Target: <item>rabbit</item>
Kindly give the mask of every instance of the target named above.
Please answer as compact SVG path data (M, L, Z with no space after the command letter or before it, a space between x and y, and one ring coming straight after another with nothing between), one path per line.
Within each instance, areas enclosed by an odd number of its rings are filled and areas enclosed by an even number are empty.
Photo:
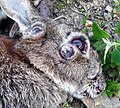
M16 44L16 40L9 39L7 38L3 38L5 36L1 36L2 38L0 38L0 99L1 105L0 103L0 108L60 108L60 104L61 104L66 101L67 97L67 93L60 89L58 87L51 79L40 70L37 69L31 65L30 66L29 59L27 59L26 55L19 50L15 49L14 46Z
M106 85L104 77L101 71L101 64L98 59L98 54L90 46L89 40L86 35L80 32L74 31L66 25L61 25L53 20L45 20L44 23L47 28L46 33L42 37L27 39L21 39L17 40L0 38L0 72L1 70L0 79L0 98L2 102L2 108L24 108L28 107L33 108L59 108L59 105L64 102L67 98L68 92L72 96L79 99L83 99L88 97L94 99L101 95L105 89Z
M53 107L57 108L62 103L61 100L64 100L68 97L64 94L69 94L74 97L79 99L83 99L87 97L94 99L101 95L105 89L106 85L104 77L102 73L101 63L98 59L98 55L96 51L95 51L90 47L90 43L88 37L84 34L75 30L71 29L71 28L64 24L60 24L53 20L49 19L45 19L43 23L46 25L46 33L41 37L39 36L35 38L23 39L16 40L6 39L0 39L0 53L1 79L0 84L1 88L0 93L0 97L5 108L24 107L36 108L49 107L53 108ZM37 87L35 89L30 87ZM48 86L50 82L50 87ZM46 94L46 90L47 92L49 94ZM62 98L65 96L65 99ZM57 88L57 90L53 88ZM59 99L56 98L59 97ZM41 31L42 32L45 30Z
M95 98L101 95L105 89L106 85L104 77L102 73L101 63L98 59L98 55L96 51L95 51L90 47L90 43L88 37L84 34L80 32L74 30L74 31L66 25L65 24L61 25L53 20L49 19L44 22L47 28L46 29L46 33L42 37L38 37L38 39L24 39L19 42L14 46L15 48L20 50L25 53L31 64L38 69L44 72L51 79L57 84L59 88L73 96L79 99L81 99L85 97Z
M14 47L16 49L24 54L30 62L30 64L37 68L39 70L43 71L45 75L47 75L50 79L54 81L54 82L59 88L60 89L79 99L81 99L85 97L95 98L101 95L102 93L105 89L106 85L102 71L101 64L98 59L98 55L91 47L90 49L90 44L89 40L86 35L83 34L77 31L70 30L69 27L65 27L65 25L61 25L54 21L49 19L45 19L44 21L43 18L41 22L41 20L35 20L33 28L34 28L33 31L37 31L36 26L36 22L41 24L38 25L46 25L39 32L38 34L35 32L35 35L29 32L29 28L28 31L25 37L30 37L29 39L25 38L24 38L15 44Z
M43 69L43 71L39 66L43 66L42 62L40 61L39 65L38 67L36 60L35 63L34 64L34 59L29 61L33 62L31 63L34 65L39 69L41 70L50 76L51 79L54 79L54 82L58 84L60 87L74 96L78 98L85 97L82 95L86 95L89 97L94 98L98 96L104 91L105 87L105 83L104 78L101 72L101 66L99 66L99 62L95 59L98 59L98 57L97 53L92 50L89 51L90 47L90 43L88 37L83 34L82 34L79 32L72 32L71 34L71 30L69 30L67 26L65 29L64 24L62 27L54 21L53 20L45 19L46 20L39 21L36 20L33 24L33 31L35 31L36 31L37 28L36 23L40 25L42 23L46 27L40 27L43 28L39 32L38 34L35 32L36 37L36 38L40 37L42 38L46 37L46 33L47 35L47 40L49 40L50 42L52 46L52 42L55 43L59 44L57 47L57 50L49 50L51 54L52 56L53 54L51 53L56 52L56 51L60 53L56 55L58 55L63 59L67 61L68 60L71 64L71 58L72 60L72 61L76 60L76 59L78 55L82 55L82 59L81 57L79 57L80 61L83 60L82 64L83 66L79 63L77 63L78 66L76 67L81 67L84 68L79 72L75 72L79 78L81 78L82 79L74 82L74 80L70 82L70 85L68 82L71 78L71 75L72 73L67 74L67 76L64 72L64 76L68 78L70 77L70 79L67 79L68 81L64 81L65 78L58 78L59 74L57 75L50 72L52 71L49 71L49 72ZM35 39L33 34L29 32L31 30L28 30L28 32L26 32L27 36L25 36L26 37L28 36L28 39L30 36L30 39L33 38L36 40L37 43L37 39L36 39ZM43 51L40 47L40 52L37 53L39 53L43 52L43 56L45 52L45 48L48 47L48 49L49 49L48 45L45 44L46 47L44 48L43 46ZM89 83L82 87L80 86L83 84L88 82L90 82L88 81L89 79L92 84L89 84ZM96 79L98 79L98 81L100 76L100 88L98 85L99 81L97 82L96 83ZM44 57L40 58L42 60L45 62L46 61L42 59L46 59L45 55ZM91 53L90 55L94 55L94 58L90 57L89 57L89 53ZM73 42L75 41L76 46L70 43L73 41ZM30 47L27 45L29 47L28 49L32 48L32 46L34 46L35 43L33 42L33 45ZM49 65L47 65L48 67L45 68L46 65L42 68L49 69ZM78 47L83 47L82 49L78 50L77 46ZM81 74L80 73L82 73L84 77L84 78L80 77ZM67 86L66 86L67 85L61 82L65 82L69 85ZM75 87L71 84L76 83L76 85ZM73 78L72 79L75 79L75 77L76 76L72 75ZM55 59L56 61L58 57L57 58L55 54ZM50 39L54 39L50 41L49 38L50 35ZM22 50L25 48L23 47L20 49ZM32 53L34 56L32 57L34 57L37 56ZM89 68L88 69L86 68L84 69L85 66ZM31 59L31 57L28 56L29 59ZM59 60L55 62L62 61L58 59ZM80 81L83 80L83 79L85 78L85 80L84 81ZM96 86L97 90L94 89ZM75 63L73 62L73 64L76 64L76 61ZM91 80L91 79L93 79L93 83ZM28 50L26 49L25 49L26 52ZM67 57L67 56L71 56L72 57ZM86 78L87 75L88 79L88 80ZM78 92L75 91L78 89ZM43 34L42 36L39 34ZM75 67L75 69L73 68L75 71L76 69ZM53 64L55 65L57 63ZM53 75L53 76L50 75L54 74ZM67 88L65 89L64 87L65 87ZM88 91L89 89L91 91ZM49 42L44 42L47 43ZM62 80L57 80L60 79ZM94 81L95 78L95 83ZM84 87L87 86L89 87ZM92 93L95 92L97 93ZM27 38L23 38L25 39ZM67 53L68 51L68 55ZM35 59L37 60L39 59ZM61 74L63 74L62 72ZM83 83L81 84L79 83ZM62 85L66 85L64 86ZM92 89L90 89L91 87ZM88 90L86 90L87 88ZM93 91L91 90L93 89ZM32 26L31 27L32 29ZM23 43L22 44L23 46ZM39 47L39 44L38 45ZM59 49L58 47L59 46ZM74 55L71 55L72 54ZM85 70L86 69L88 70ZM82 72L83 71L83 74ZM88 86L89 85L91 86Z

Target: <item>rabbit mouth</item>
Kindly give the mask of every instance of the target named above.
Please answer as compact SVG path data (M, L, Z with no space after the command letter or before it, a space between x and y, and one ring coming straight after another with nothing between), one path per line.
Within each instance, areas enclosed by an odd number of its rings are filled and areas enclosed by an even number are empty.
M99 96L104 92L106 85L105 81L103 77L104 76L97 75L97 76L90 80L88 80L88 83L81 88L81 93L80 94L84 97L88 97L93 98L93 99L98 97Z

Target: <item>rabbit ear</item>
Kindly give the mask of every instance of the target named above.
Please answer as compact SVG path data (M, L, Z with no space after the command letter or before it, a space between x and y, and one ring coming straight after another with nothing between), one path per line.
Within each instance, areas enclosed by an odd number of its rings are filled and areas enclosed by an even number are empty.
M30 0L0 0L0 6L6 14L6 15L12 19L16 22L17 22L19 26L21 31L23 31L27 29L29 24L30 24L31 20L36 16L37 16L32 6L29 1Z

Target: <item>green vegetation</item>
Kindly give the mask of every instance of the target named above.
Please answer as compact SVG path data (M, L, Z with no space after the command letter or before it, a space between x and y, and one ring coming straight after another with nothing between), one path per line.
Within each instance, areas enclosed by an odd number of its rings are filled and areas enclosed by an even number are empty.
M110 80L108 80L106 81L107 85L105 92L104 91L103 95L108 95L110 97L117 96L118 94L119 89L120 91L120 83L116 82L118 81Z
M58 10L60 10L68 4L68 0L56 0L57 2L57 6Z
M93 35L90 39L93 45L93 47L95 47L98 52L100 58L103 64L103 72L107 77L108 80L106 80L107 86L105 91L104 94L107 94L109 96L117 96L118 92L120 89L120 83L115 80L115 76L116 78L120 72L120 41L114 40L115 41L110 41L111 36L100 27L94 22L92 26L92 29ZM120 23L119 21L116 25L116 33L120 34L119 31L120 33Z
M116 25L116 33L120 35L120 23L119 21Z
M66 102L64 103L62 108L69 108L69 106L68 102Z
M113 0L114 2L114 10L115 8L120 15L120 0Z

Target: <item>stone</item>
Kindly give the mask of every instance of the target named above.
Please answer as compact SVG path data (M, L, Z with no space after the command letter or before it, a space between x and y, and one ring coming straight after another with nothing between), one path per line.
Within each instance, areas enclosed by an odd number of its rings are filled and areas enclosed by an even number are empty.
M112 12L113 8L108 5L108 7L107 5L104 12L104 16L105 20L111 20L112 18Z
M112 12L113 8L108 5L107 5L105 9L106 11L111 12Z
M85 26L87 27L91 27L93 23L92 21L88 20L86 20Z
M118 96L120 100L120 91L119 89Z
M106 96L101 96L96 99L95 100L95 105L96 107L94 108L113 108L112 105L111 100Z
M113 97L115 98L111 98L111 101L113 108L120 108L120 101L118 97Z
M97 98L93 100L94 99L85 98L87 99L82 99L83 103L88 107L86 108L120 108L120 101L118 97L109 98L108 96L101 96Z

